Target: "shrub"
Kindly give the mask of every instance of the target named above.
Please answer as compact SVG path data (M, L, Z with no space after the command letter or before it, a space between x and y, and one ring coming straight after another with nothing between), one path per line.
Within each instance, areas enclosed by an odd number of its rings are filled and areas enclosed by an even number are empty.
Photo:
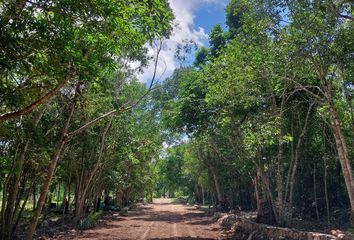
M88 229L93 227L96 226L97 221L100 216L101 216L102 212L92 212L88 214L87 217L84 218L80 220L77 227L82 230L84 229Z

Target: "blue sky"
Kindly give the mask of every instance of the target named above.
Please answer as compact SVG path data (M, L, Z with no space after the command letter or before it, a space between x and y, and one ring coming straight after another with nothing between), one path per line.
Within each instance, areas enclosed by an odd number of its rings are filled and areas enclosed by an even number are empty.
M215 24L221 24L225 27L225 12L224 10L228 0L169 0L171 8L173 9L175 16L174 29L169 39L164 40L163 47L159 57L159 62L157 70L157 74L160 81L161 81L170 76L179 64L174 57L177 45L185 39L190 39L197 43L200 46L208 46L208 35L207 35ZM154 69L152 63L150 66L146 68L143 74L138 75L139 80L143 82L150 82ZM149 53L152 57L155 52L153 47L149 47Z
M225 9L226 1L218 1L200 5L199 7L194 10L195 16L195 25L201 27L205 30L206 34L210 32L214 25L219 24L221 24L224 28L225 26Z

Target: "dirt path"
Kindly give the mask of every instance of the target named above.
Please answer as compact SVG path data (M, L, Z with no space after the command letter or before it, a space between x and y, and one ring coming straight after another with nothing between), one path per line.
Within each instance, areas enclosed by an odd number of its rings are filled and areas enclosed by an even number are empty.
M170 199L156 199L153 204L141 206L135 211L128 212L128 216L120 216L116 214L108 220L106 220L99 226L93 229L84 231L81 233L73 233L68 235L60 236L53 239L80 239L85 240L102 239L139 239L143 240L148 239L159 240L166 239L191 239L196 239L200 240L211 239L221 239L221 231L217 223L209 216L205 212L198 210L194 207L178 204L171 203Z

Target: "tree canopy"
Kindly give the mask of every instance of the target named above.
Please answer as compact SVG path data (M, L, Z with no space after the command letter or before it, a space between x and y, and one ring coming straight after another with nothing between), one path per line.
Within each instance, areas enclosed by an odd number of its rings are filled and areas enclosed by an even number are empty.
M352 226L354 217L354 178L353 174L354 138L353 96L354 92L354 31L353 4L349 1L318 1L231 0L225 8L226 28L216 24L209 33L209 46L198 46L193 64L183 65L195 46L193 41L185 40L178 45L175 56L184 63L163 81L156 83L156 72L163 40L171 35L174 16L167 0L87 1L83 2L74 0L42 1L9 0L0 2L0 207L0 240L19 238L33 239L38 223L50 217L50 213L58 213L62 216L71 216L73 227L89 228L90 216L101 210L118 210L138 201L151 201L155 196L184 197L191 203L208 204L221 212L233 209L258 210L257 221L282 226L294 226L300 219L345 228ZM151 78L146 84L139 81L137 74L152 62L154 69ZM154 56L150 56L149 49L154 51Z

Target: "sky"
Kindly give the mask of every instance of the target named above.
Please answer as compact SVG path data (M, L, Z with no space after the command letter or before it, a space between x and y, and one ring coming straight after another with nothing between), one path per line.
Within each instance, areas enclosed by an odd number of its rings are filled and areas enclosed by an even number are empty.
M179 43L186 39L193 40L199 46L208 46L208 34L214 25L218 24L225 25L225 7L228 1L226 0L169 0L170 4L175 16L174 27L173 31L169 39L165 39L163 42L163 46L159 56L159 60L157 70L157 80L162 81L171 75L175 69L181 64L175 60L175 51ZM153 62L151 62L150 66L145 69L143 73L138 75L138 79L142 82L150 82L154 71ZM149 47L149 54L154 55L154 48Z

